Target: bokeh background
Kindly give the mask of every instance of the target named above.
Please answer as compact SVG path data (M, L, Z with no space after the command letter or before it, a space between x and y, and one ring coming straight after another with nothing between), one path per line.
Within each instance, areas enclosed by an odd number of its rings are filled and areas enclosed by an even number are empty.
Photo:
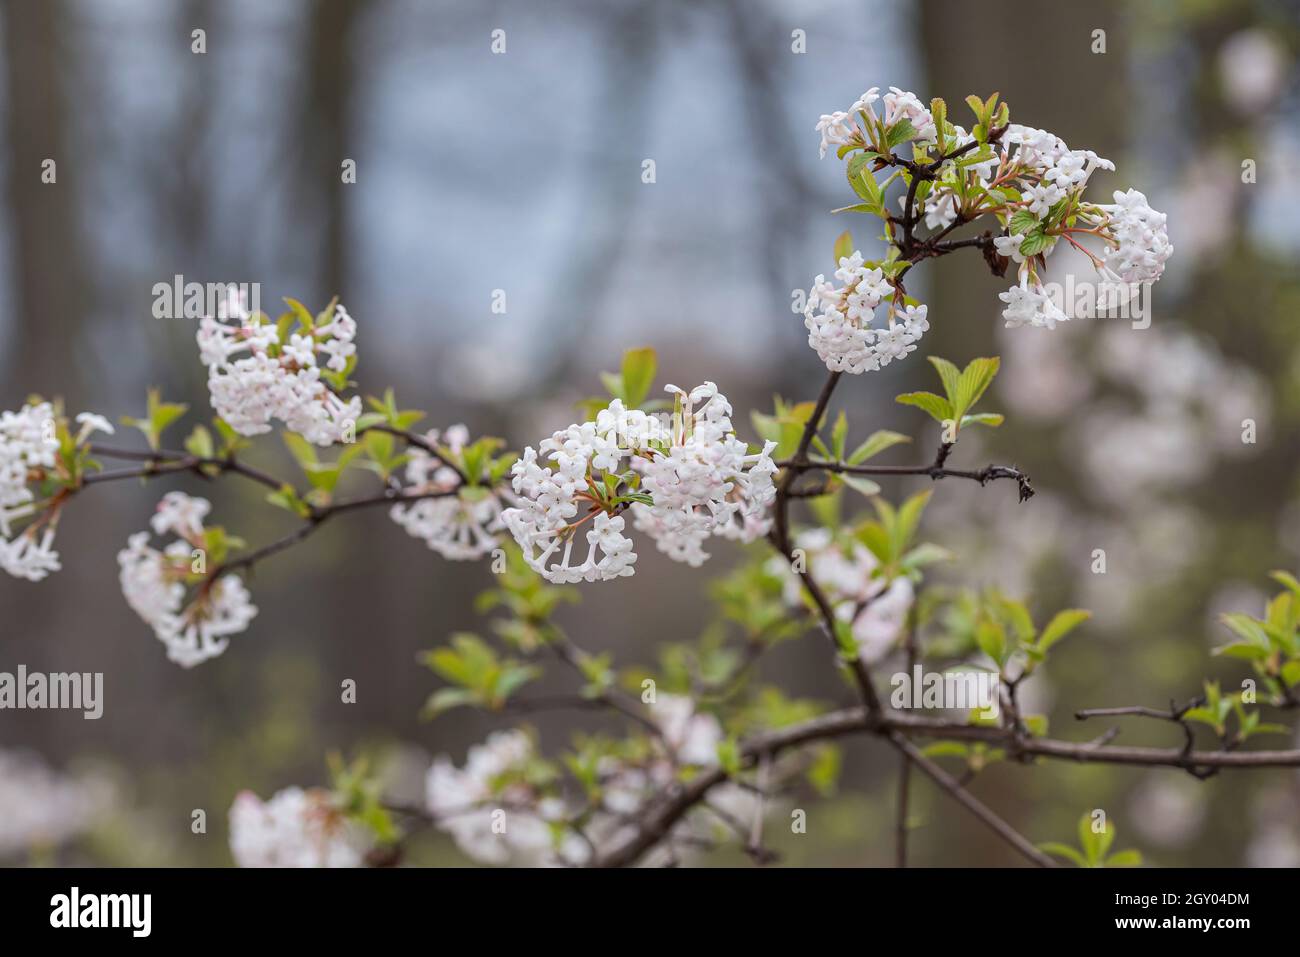
M629 345L657 347L663 382L717 381L740 413L769 408L771 393L810 399L824 377L791 298L829 265L831 241L848 224L828 212L848 202L840 164L818 160L814 121L874 85L897 85L959 105L966 93L1000 91L1016 121L1047 128L1118 163L1094 188L1139 187L1168 217L1175 254L1155 294L1151 329L1097 319L1054 331L999 328L999 283L973 254L927 265L908 288L931 306L924 351L960 360L1000 353L1004 369L986 405L1009 416L999 433L964 438L953 462L1013 461L1032 474L1039 496L1019 507L1012 486L941 485L924 532L963 557L950 581L999 584L1043 615L1070 604L1094 609L1095 620L1063 646L1033 693L1062 737L1096 734L1070 719L1073 708L1187 699L1207 676L1240 677L1242 670L1210 657L1224 609L1261 613L1270 569L1300 565L1300 88L1295 5L1237 0L1066 3L717 0L510 2L383 0L9 0L1 5L0 408L16 408L34 391L116 417L141 412L147 385L209 413L192 320L153 318L153 283L171 280L259 282L266 307L289 294L318 308L336 292L358 319L362 390L394 385L403 404L521 446L572 421L572 407ZM326 751L386 753L411 782L438 752L456 756L503 720L461 711L427 724L416 715L436 681L415 656L476 621L470 597L491 582L488 568L443 562L378 512L354 515L258 568L251 584L261 615L223 657L188 672L173 665L118 593L114 555L169 486L209 496L222 523L261 544L290 522L247 487L185 479L104 486L78 500L60 525L64 570L41 585L0 579L0 670L105 671L106 713L0 712L0 859L6 863L229 864L224 818L235 792L324 782ZM1107 808L1125 846L1167 865L1300 865L1300 775L1252 770L1199 783L1180 773L1052 764L992 769L973 788L1034 840L1069 840L1083 810ZM653 664L659 644L694 637L709 619L704 576L646 549L634 578L588 587L562 621L582 646L613 650L622 664ZM848 745L839 795L814 806L807 835L774 840L790 865L885 865L892 860L894 754L865 741ZM1012 852L925 783L917 785L913 860L927 864L1016 864ZM920 356L844 383L838 395L858 429L922 430L921 415L891 402L897 391L932 387ZM850 698L816 637L784 645L762 666L764 679L830 703ZM551 750L599 717L534 718ZM411 850L413 863L461 863L451 843L428 835ZM1124 725L1123 743L1178 744L1176 729ZM265 440L254 459L284 465L284 449ZM1093 548L1108 550L1107 575L1089 572ZM208 811L208 834L190 833L194 808ZM43 159L57 160L57 184L39 182ZM1242 419L1257 420L1258 443L1242 444ZM357 680L357 703L339 702L343 679ZM506 30L507 53L491 54L489 33ZM342 160L356 160L357 183L340 183ZM191 53L193 29L206 30L207 53ZM714 571L742 557L720 545ZM807 53L791 52L794 29L806 31ZM1241 182L1246 158L1257 162L1257 183ZM641 182L645 158L656 161L657 182ZM490 310L496 289L507 293L506 314Z

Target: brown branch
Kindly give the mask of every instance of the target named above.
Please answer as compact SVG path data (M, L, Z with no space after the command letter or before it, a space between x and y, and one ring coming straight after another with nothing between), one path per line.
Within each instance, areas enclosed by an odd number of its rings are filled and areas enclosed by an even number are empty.
M913 744L897 733L889 735L889 740L918 768L1030 862L1042 867L1058 867L1057 863L1031 843L994 812L968 792L964 786L927 757Z
M233 473L277 491L284 487L284 481L240 461L232 455L224 457L202 457L175 450L135 450L92 444L87 451L92 455L145 463L138 468L114 470L85 474L82 485L87 485L132 478L149 478L159 475L190 471L206 479L210 479L207 469Z
M820 460L799 461L792 459L776 462L778 467L788 469L794 473L813 471L824 471L829 473L871 476L926 476L936 481L946 478L959 478L978 482L982 486L999 479L1010 479L1016 481L1019 488L1019 497L1022 502L1033 496L1034 492L1028 475L1016 467L991 464L979 470L965 470L946 467L940 459L931 464L914 466L864 465L856 466L845 463Z
M853 707L830 712L804 722L741 741L742 767L753 766L762 755L774 755L792 748L854 734L884 736L912 762L1024 854L1040 864L1017 833L1019 844L1001 831L1009 825L963 790L966 782L954 779L922 754L908 739L912 736L957 740L972 740L1007 746L1013 741L1012 728L960 724L923 716L892 712L885 716L871 716L865 707ZM1107 746L1104 742L1071 742L1024 736L1017 744L1022 755L1087 763L1184 769L1190 764L1199 767L1267 768L1300 767L1300 749L1285 751L1194 751L1186 754L1182 749ZM718 766L702 771L685 784L677 784L660 800L651 804L642 818L631 822L632 836L595 858L595 866L625 866L636 862L645 852L667 836L678 821L703 800L712 788L728 780L728 774Z

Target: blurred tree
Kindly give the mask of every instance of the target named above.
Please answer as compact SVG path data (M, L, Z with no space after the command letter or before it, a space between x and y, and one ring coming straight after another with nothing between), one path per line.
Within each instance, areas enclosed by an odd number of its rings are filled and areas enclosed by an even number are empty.
M68 5L62 0L6 4L4 30L7 90L8 200L12 220L13 304L17 316L6 351L9 400L43 389L68 376L59 374L68 363L67 343L74 340L88 294L80 248L82 239L77 215L79 183L73 158L68 118L75 55L69 50ZM57 181L43 183L43 162L53 159Z

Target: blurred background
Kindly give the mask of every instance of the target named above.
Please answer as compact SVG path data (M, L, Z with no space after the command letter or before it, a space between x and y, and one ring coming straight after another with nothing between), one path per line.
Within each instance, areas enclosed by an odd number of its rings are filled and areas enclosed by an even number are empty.
M357 319L362 392L395 386L402 405L430 412L421 428L462 423L520 448L574 420L573 406L630 345L655 346L663 382L718 382L748 437L748 410L769 410L772 392L810 400L825 375L791 302L830 263L834 236L855 226L865 253L871 230L828 211L848 203L841 163L817 160L816 119L878 84L946 98L956 119L965 94L1000 91L1015 121L1049 129L1118 163L1093 189L1140 188L1168 217L1175 254L1154 294L1152 328L1083 319L1056 331L1000 328L997 281L975 254L925 265L908 290L929 304L932 329L916 357L844 383L837 395L858 431L889 427L934 442L920 414L892 403L896 392L934 386L922 354L1004 357L987 409L1009 415L1001 431L962 439L953 465L1012 460L1032 474L1039 495L1019 506L1012 486L938 486L923 532L961 556L951 581L999 584L1043 617L1070 604L1096 613L1031 690L1059 736L1083 739L1102 730L1072 720L1075 707L1166 703L1196 695L1203 675L1239 680L1244 669L1208 656L1228 636L1215 619L1225 609L1262 613L1270 569L1300 566L1300 81L1300 22L1293 4L1223 0L969 5L954 0L437 2L409 0L5 0L0 47L0 408L15 409L34 391L112 416L141 413L149 384L209 415L193 320L153 318L153 284L172 280L260 282L264 309L291 295L318 309L336 292ZM172 486L212 498L217 520L259 545L292 523L249 488L187 478L100 487L71 506L59 529L64 570L41 585L0 579L0 670L105 672L105 717L53 711L0 712L0 862L229 865L225 817L236 791L326 782L325 752L384 751L417 774L439 752L455 756L505 720L466 711L421 723L417 712L436 682L415 655L476 622L470 596L491 583L487 566L444 562L378 512L355 514L259 567L250 584L261 614L223 657L190 671L179 669L120 597L114 555ZM1300 775L1251 770L1199 783L1180 773L1052 764L992 769L973 789L1033 840L1069 840L1084 810L1106 807L1125 846L1163 865L1300 865ZM635 578L589 587L561 619L579 645L650 666L662 641L692 639L710 617L704 577L645 548ZM808 835L774 840L790 865L890 864L896 755L864 741L847 745L840 792L811 811ZM915 786L916 864L1012 864L1014 853L925 783ZM781 646L762 667L765 679L831 704L851 699L813 636ZM600 717L565 715L534 719L551 751ZM411 851L413 863L462 863L451 842L430 836ZM1121 743L1177 744L1177 729L1125 725ZM251 457L270 466L288 463L280 443L265 439ZM719 544L710 571L736 563L742 552ZM1107 574L1089 572L1094 548L1108 551ZM208 834L191 834L191 811L207 811ZM357 703L340 703L340 681L357 681ZM57 160L57 183L40 182L44 159ZM1257 421L1258 442L1241 442L1244 418ZM1255 160L1258 182L1242 183L1242 160ZM506 53L490 52L492 30L505 30ZM205 30L206 53L191 53L193 29ZM341 183L343 160L356 161L356 183Z

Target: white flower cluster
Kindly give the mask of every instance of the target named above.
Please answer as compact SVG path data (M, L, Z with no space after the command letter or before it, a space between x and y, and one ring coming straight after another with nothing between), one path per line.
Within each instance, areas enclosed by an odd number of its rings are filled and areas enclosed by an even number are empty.
M336 305L330 322L291 334L287 342L281 342L278 328L261 314L251 315L234 303L223 310L228 315L202 318L197 336L202 362L208 367L210 397L215 411L241 436L268 433L272 419L279 419L290 430L319 445L326 446L342 440L353 430L362 410L360 397L344 400L323 381L318 357L325 354L324 366L335 372L344 373L355 350L356 323L342 305Z
M335 805L329 793L322 790L291 787L278 792L265 803L250 791L242 791L236 796L229 813L231 852L238 867L346 868L361 866L373 843L366 828L349 821Z
M855 374L877 370L915 350L918 342L928 329L927 306L906 305L901 312L896 310L893 299L894 289L878 267L869 266L857 250L850 256L841 258L834 276L844 284L838 287L818 274L809 294L804 312L809 344L831 371ZM873 329L874 310L882 302L888 302L887 326Z
M405 473L406 483L402 494L436 496L393 506L390 517L412 536L424 540L428 547L449 560L475 560L491 553L499 545L499 537L505 526L501 519L504 492L496 489L476 488L459 489L462 483L457 472L436 456L416 447L411 447ZM456 453L469 442L468 431L464 425L455 425L440 433L433 429L424 436L431 445L440 443Z
M1061 138L1047 131L1011 123L1001 139L1001 153L996 157L999 180L1019 190L1021 209L1030 213L1039 224L1048 225L1049 214L1063 202L1076 213L1078 219L1072 227L1055 221L1038 251L1027 256L1021 249L1033 227L1021 220L1014 231L995 239L996 252L1018 264L1018 284L998 297L1007 305L1002 313L1008 327L1035 326L1051 329L1069 317L1047 293L1039 278L1035 255L1045 260L1058 248L1060 235L1099 236L1104 244L1101 257L1092 257L1099 274L1106 283L1150 283L1159 280L1172 250L1167 233L1166 216L1150 207L1144 194L1135 190L1114 191L1114 204L1090 204L1083 199L1091 175L1098 169L1114 171L1115 165L1090 150L1071 150ZM931 199L940 193L951 196L952 180L932 192ZM988 187L992 167L980 171L981 184Z
M19 535L11 541L0 540L0 568L13 577L35 582L43 579L51 573L61 569L60 556L53 546L55 533L53 528L47 526L42 532L30 531Z
M651 442L664 443L664 431L658 421L638 410L626 410L620 400L615 400L592 421L572 425L540 442L537 450L529 446L512 467L512 488L520 497L519 506L505 510L501 517L522 549L525 560L536 571L552 582L602 581L633 575L636 557L631 540L624 536L624 517L608 513L592 496L591 487L607 473L615 473L634 449L620 447L620 422ZM585 535L589 548L583 563L573 566L573 548L581 523L595 517ZM584 518L573 524L581 503L588 508ZM550 460L551 468L540 464Z
M1114 192L1114 204L1092 204L1082 198L1092 174L1098 169L1115 170L1114 164L1090 150L1073 150L1055 133L1018 124L1008 124L989 154L978 157L973 135L958 125L945 123L944 152L965 151L942 165L919 205L927 228L940 231L954 224L963 210L970 219L982 214L981 206L968 200L973 192L993 198L985 209L1006 209L1007 231L995 240L996 251L1019 265L1017 285L999 296L1006 305L1002 316L1010 327L1029 325L1051 328L1070 316L1048 295L1039 276L1039 266L1065 236L1073 246L1086 236L1102 240L1104 247L1100 256L1089 253L1103 280L1109 283L1149 283L1158 280L1171 253L1164 215L1152 209L1140 191ZM805 316L811 344L832 371L859 372L879 368L877 336L866 328L870 310L885 294L868 284L855 309L849 308L849 278L839 290L819 276ZM873 87L846 111L822 115L815 128L821 135L821 156L831 147L849 146L883 150L890 128L906 119L914 134L901 140L924 148L938 143L934 117L916 95L893 87L882 98ZM908 330L893 333L892 315L889 349L907 351ZM884 116L875 113L876 100L883 100ZM906 197L898 197L899 207L906 208Z
M128 605L147 623L167 648L168 659L188 668L224 653L230 636L244 631L258 612L243 581L231 574L201 585L198 597L185 607L186 579L194 573L196 556L206 550L203 521L210 509L208 501L173 490L162 499L150 524L158 536L170 532L178 536L160 552L149 545L149 532L133 534L118 555L120 585Z
M698 567L709 557L701 545L711 534L749 543L767 534L772 524L768 509L775 497L774 474L777 468L771 457L777 443L768 441L761 452L751 454L746 443L736 437L730 418L732 407L713 383L707 382L688 393L672 385L666 390L680 396L684 427L678 430L670 446L649 458L635 459L633 464L642 476L642 488L653 498L653 504L636 503L632 506L635 528L653 537L659 550L676 560Z
M867 664L874 664L893 650L902 634L915 594L911 580L904 576L888 581L878 575L879 561L860 541L847 544L837 542L829 529L815 528L798 533L795 540L796 548L803 551L807 569L812 573L830 601L837 617L851 624L852 634L857 643L861 660ZM800 580L788 563L777 556L768 567L786 580L784 597L790 607L804 607Z
M814 130L821 135L820 156L824 158L828 149L833 146L842 146L863 138L863 132L858 122L860 118L873 124L881 123L888 128L905 119L910 123L914 132L913 140L922 145L935 143L936 129L932 114L914 93L890 86L890 92L881 97L876 86L867 91L847 111L822 114ZM883 118L876 114L874 104L882 100L884 107Z
M35 495L29 485L35 473L44 473L55 469L59 442L57 436L58 425L53 407L49 402L25 405L16 413L8 411L0 412L0 569L15 577L38 582L61 567L58 554L53 547L57 517L57 507L44 523L39 521L11 540L14 522L31 517L36 509ZM113 433L113 428L101 415L82 413L75 418L81 427L74 438L78 447L95 431Z
M630 505L637 528L653 537L662 552L698 567L707 557L700 544L712 534L748 541L767 533L765 512L775 496L771 455L776 443L767 442L762 452L750 454L747 445L736 437L730 421L731 406L713 383L705 383L688 393L672 385L667 390L681 397L679 412L671 426L641 410L628 410L616 399L592 421L572 425L524 452L512 469L514 490L520 498L518 507L505 510L501 516L532 568L552 582L598 581L633 575L636 555L621 512ZM608 505L605 477L642 497ZM589 520L587 555L575 566L572 546L583 524Z
M1162 275L1165 263L1173 252L1168 239L1166 215L1155 210L1150 206L1145 195L1137 190L1131 189L1123 193L1115 191L1113 195L1115 203L1098 206L1108 217L1107 226L1115 245L1108 244L1103 255L1105 269L1120 281L1128 283L1148 283L1157 281Z
M34 496L28 485L31 470L54 468L58 445L53 407L47 401L34 405L26 404L17 412L5 411L0 414L0 533L7 538L11 533L11 522L30 514Z
M470 747L464 768L457 768L447 756L440 756L429 770L426 781L426 803L439 828L451 835L460 849L470 858L484 863L501 864L509 862L532 865L574 863L585 857L586 845L571 831L557 840L550 823L563 820L567 812L562 799L539 796L533 786L524 779L523 770L534 757L533 741L523 731L511 730L492 733L484 744Z
M581 807L552 794L545 794L527 781L526 766L537 757L532 739L519 729L492 733L484 744L471 747L461 769L444 755L435 761L426 778L426 803L439 828L451 835L460 849L469 857L482 863L526 865L580 865L589 861L594 848L597 853L630 837L634 830L626 819L673 784L681 766L716 766L724 732L715 717L698 712L689 697L660 693L650 711L669 753L661 749L633 766L611 757L602 759L598 771L602 784L600 805L594 808ZM710 790L710 803L746 821L752 820L756 798L738 785L726 784ZM674 840L692 834L699 821L693 818L681 822L659 850L670 853ZM583 838L562 824L583 810Z
M0 751L0 860L21 861L32 850L52 848L73 839L93 826L113 803L112 789L106 780L94 776L74 777L54 770L38 757L24 752Z

